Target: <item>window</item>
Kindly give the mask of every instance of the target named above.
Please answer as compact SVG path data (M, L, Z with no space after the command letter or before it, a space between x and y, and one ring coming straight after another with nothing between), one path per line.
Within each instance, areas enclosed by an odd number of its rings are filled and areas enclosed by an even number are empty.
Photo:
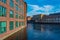
M19 16L16 12L16 18L19 18Z
M21 16L21 19L24 19L24 16Z
M19 10L22 14L22 8L21 8Z
M14 13L11 9L10 11L10 17L13 18L14 17Z
M0 20L0 34L1 34L5 32L6 32L6 22L3 21L2 23Z
M20 22L19 24L20 26L24 26L26 24L24 22Z
M10 7L14 7L14 3L13 0L10 0Z
M2 0L3 3L6 3L7 0Z
M19 5L21 5L21 2L19 0Z
M24 14L24 12L22 8L19 8L19 12L21 12L21 14Z
M19 22L19 26L24 26L26 24L23 22Z
M16 0L16 2L19 2L19 0Z
M19 27L19 24L17 20L16 23L16 27Z
M0 16L2 16L6 17L6 11L7 11L5 7L1 6L0 7Z
M2 6L0 6L0 16L2 16Z
M21 8L19 8L19 12L21 12Z
M14 22L12 21L10 21L10 28L8 29L13 30L14 26Z
M18 5L16 5L16 9L18 12Z
M21 19L21 16L19 16L19 19Z
M1 2L6 3L7 0L0 0Z
M22 24L23 27L25 23L24 22L20 23Z
M21 13L24 14L24 7L22 3Z
M19 22L19 26L21 26L21 22Z

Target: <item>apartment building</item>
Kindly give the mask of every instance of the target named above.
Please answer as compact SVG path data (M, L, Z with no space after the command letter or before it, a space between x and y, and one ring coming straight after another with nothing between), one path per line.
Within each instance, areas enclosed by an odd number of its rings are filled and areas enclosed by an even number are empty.
M24 39L26 36L26 7L27 7L26 3L22 0L0 0L0 40L26 40Z
M34 17L31 19L36 21L34 22L46 23L60 23L60 13L54 13L52 14L47 15L41 14L32 16Z
M52 23L60 23L60 13L56 13L48 15L47 16L43 18L43 22Z

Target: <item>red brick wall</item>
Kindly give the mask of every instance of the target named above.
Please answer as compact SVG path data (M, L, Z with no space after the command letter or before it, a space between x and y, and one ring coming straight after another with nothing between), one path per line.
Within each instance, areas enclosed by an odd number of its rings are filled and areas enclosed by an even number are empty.
M7 13L7 16L6 17L0 17L0 21L6 21L7 22L7 25L6 28L7 28L7 32L4 33L2 34L0 34L0 38L4 37L4 36L8 35L13 32L20 29L19 28L21 28L23 26L17 28L15 27L15 23L17 20L18 22L25 22L26 23L26 13L23 14L21 14L21 12L20 11L16 11L16 7L15 7L15 4L18 4L15 0L13 0L14 1L14 8L11 8L9 3L10 0L7 0L7 3L5 4L1 2L0 3L1 6L6 7L7 11L6 13ZM14 21L14 30L9 30L9 23L10 21ZM23 20L22 19L16 19L15 15L16 15L17 12L19 15L25 15L24 17L25 17L25 19ZM13 10L14 11L14 18L11 18L9 17L9 12L10 12L10 10ZM19 34L18 32L16 33L11 36L12 39L13 37L15 38L14 36L16 36L17 34ZM21 5L19 5L19 8L22 8L22 6ZM23 3L24 3L23 0L20 0ZM24 12L26 11L26 9L24 9L25 11ZM26 27L26 24L25 24L25 27ZM8 39L10 39L10 37ZM24 5L24 4L23 4ZM26 30L25 30L26 31ZM7 39L6 40L7 40Z

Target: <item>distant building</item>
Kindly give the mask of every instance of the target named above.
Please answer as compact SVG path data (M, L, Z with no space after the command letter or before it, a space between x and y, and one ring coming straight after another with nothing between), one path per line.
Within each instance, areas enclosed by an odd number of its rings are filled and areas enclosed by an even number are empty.
M27 21L33 20L32 19L32 17L28 16L27 17Z
M37 14L39 15L35 15L32 17L32 21L33 20L36 22L41 22L43 18L45 15L43 14Z
M46 23L60 23L60 13L53 13L55 14L45 15L44 14L34 15L32 18L32 20L35 20L35 22L39 22Z
M26 7L27 7L25 2L22 0L0 0L0 40L27 40L25 39L26 37Z
M56 13L52 14L46 16L48 17L44 17L43 22L54 23L60 23L60 13Z

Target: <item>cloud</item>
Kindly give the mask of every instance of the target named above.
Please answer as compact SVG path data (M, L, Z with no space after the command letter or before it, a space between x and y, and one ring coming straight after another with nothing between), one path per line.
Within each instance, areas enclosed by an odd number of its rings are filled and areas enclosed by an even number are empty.
M49 11L53 9L54 7L51 5L44 5L44 9L45 11Z
M39 14L41 14L39 13L44 14L48 14L55 11L52 10L56 7L51 5L47 5L41 6L28 4L28 6L29 6L33 9L29 12L28 13L27 15L31 14L32 15L36 14L34 15ZM60 8L58 11L58 8L56 12L60 11ZM39 11L39 12L38 13L38 11ZM42 11L42 12L41 13L41 11Z
M38 5L34 5L28 4L28 6L31 6L33 10L39 10L40 7Z

